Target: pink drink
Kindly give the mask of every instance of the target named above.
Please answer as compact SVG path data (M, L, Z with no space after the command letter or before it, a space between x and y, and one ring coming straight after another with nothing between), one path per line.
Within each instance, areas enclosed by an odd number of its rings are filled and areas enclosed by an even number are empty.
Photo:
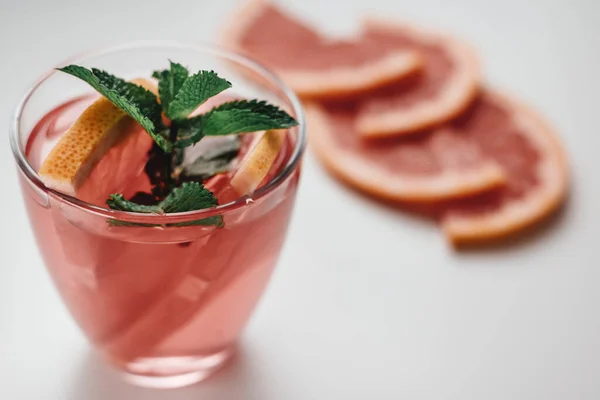
M72 203L50 192L45 194L22 171L20 177L30 221L44 261L71 314L96 348L114 364L128 372L131 379L144 385L177 386L197 381L222 364L246 324L270 277L285 237L299 176L297 166L270 190L253 200L239 202L222 212L225 227L205 226L170 227L115 226L108 223L106 216ZM119 192L128 197L138 191L149 191L150 184L143 170L152 140L140 127L132 123L133 132L105 155L78 193L78 199L103 207L109 194ZM31 132L25 147L25 156L36 171L54 144L92 99L85 97L63 104L44 116ZM229 184L231 172L212 177L204 184L217 195L220 204L232 203L238 196ZM298 137L290 133L278 158L261 186L267 185L286 168ZM239 159L247 149L249 136L243 139ZM159 381L159 377L168 377L169 381Z

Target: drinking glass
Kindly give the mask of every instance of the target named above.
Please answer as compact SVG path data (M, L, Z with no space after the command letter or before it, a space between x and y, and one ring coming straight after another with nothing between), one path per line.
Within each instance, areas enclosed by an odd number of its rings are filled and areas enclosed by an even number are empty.
M301 123L287 133L288 148L279 169L253 193L212 209L165 215L139 214L110 210L55 191L45 185L36 171L42 161L39 154L30 153L30 136L40 122L52 110L91 91L86 84L63 73L51 71L42 77L25 96L18 106L10 128L10 137L25 205L40 253L55 285L71 314L92 345L104 359L121 370L128 380L139 385L162 388L183 386L197 382L208 376L226 361L266 286L276 263L285 238L299 180L301 160L305 145L304 117L300 103L294 94L264 67L242 56L209 46L162 42L138 42L86 53L65 62L103 69L123 78L149 77L153 71L165 68L170 59L188 66L192 71L213 69L231 82L237 96L267 100L285 109ZM222 226L193 225L189 222L217 216L224 218Z

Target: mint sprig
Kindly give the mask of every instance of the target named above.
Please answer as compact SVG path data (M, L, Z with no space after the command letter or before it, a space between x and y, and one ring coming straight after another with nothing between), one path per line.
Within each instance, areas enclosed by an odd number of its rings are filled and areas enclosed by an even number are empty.
M166 198L156 205L143 205L125 199L123 195L119 194L111 194L106 204L112 209L116 210L140 213L161 214L185 212L211 208L217 205L217 201L212 192L204 187L204 185L197 182L185 182L179 187L174 189ZM220 216L216 216L194 221L176 224L177 226L198 225L220 225L222 220Z
M265 130L287 129L297 125L297 121L284 111L273 105L257 100L242 100L225 103L203 114L189 118L190 114L209 99L230 88L231 83L214 72L202 70L192 75L183 65L171 61L168 69L153 72L153 77L158 80L159 100L153 93L142 87L97 69L71 65L58 69L84 81L139 123L157 143L151 148L145 170L153 186L152 194L137 193L136 198L150 204L141 204L126 199L120 194L112 194L107 201L109 207L116 210L144 213L173 213L198 210L217 206L217 198L203 186L202 181L226 169L239 150L239 140L234 147L217 154L204 154L188 167L180 167L184 157L184 149L197 143L204 137L247 133ZM220 217L213 217L190 224L219 225L223 222ZM169 122L163 122L163 115L168 118Z

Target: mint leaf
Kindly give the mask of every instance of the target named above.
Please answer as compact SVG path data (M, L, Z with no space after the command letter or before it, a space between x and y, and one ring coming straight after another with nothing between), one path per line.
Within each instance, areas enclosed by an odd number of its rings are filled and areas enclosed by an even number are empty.
M189 75L188 70L180 64L170 61L170 69L161 71L155 71L152 76L158 80L158 87L160 100L163 108L167 110Z
M160 225L158 224L154 224L140 223L124 221L113 219L108 219L107 221L110 226L123 227L160 227Z
M215 207L218 203L212 192L205 188L203 184L196 182L186 182L180 187L173 190L170 195L165 198L159 205L163 212L167 213L171 213L191 211ZM166 226L180 226L203 225L208 226L210 225L223 226L222 216L219 215L194 221L185 222L173 224L169 224Z
M158 103L155 95L141 86L135 84L116 77L103 71L93 68L90 70L84 67L72 65L57 69L74 76L86 82L115 105L126 113L135 120L147 131L160 147L169 152L173 146L158 132L164 129L161 120L161 107Z
M142 213L148 213L163 214L185 212L198 210L215 207L218 203L212 192L204 187L204 185L197 182L185 182L179 187L175 189L161 202L157 205L143 205L127 200L120 194L111 194L106 205L115 210ZM172 224L167 224L167 226L212 225L222 226L222 216L215 216L194 221ZM119 223L119 221L110 220L113 225L130 226L148 226L148 224L128 223Z
M179 129L177 139L173 145L176 148L182 148L190 146L200 141L204 136L203 130L204 122L204 115L198 115L198 116L181 121L177 122Z
M217 200L212 192L205 188L203 184L196 182L187 182L172 191L159 205L160 209L165 213L174 213L191 211L209 208L213 207L217 205Z
M122 194L111 194L107 201L107 205L112 209L121 211L125 211L143 213L161 213L161 209L159 205L143 205L139 204L126 200Z
M298 125L297 121L284 111L279 108L264 101L253 100L249 101L245 100L241 100L226 103L214 108L203 116L202 134L206 136L213 136L253 132L265 130L286 129Z
M165 114L172 120L180 120L185 118L203 103L210 98L231 87L231 83L224 79L219 77L214 71L200 71L186 79L175 97L166 110Z
M238 155L240 146L240 141L238 137L234 137L234 140L228 140L203 153L192 163L184 167L179 178L183 180L202 181L220 173L226 172L228 170L232 160Z
M205 114L201 115L179 122L179 132L174 147L182 148L195 144L205 136L216 136L232 134L247 133L265 130L284 129L298 125L297 121L284 111L275 106L262 101L252 100L241 100L221 104Z

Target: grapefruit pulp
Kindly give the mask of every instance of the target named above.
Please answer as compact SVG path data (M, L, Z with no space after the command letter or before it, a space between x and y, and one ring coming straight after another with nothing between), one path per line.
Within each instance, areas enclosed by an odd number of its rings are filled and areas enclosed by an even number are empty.
M359 133L366 138L379 138L408 134L437 126L455 117L465 110L475 98L479 91L480 71L478 56L470 46L446 34L432 32L398 23L369 19L363 25L364 36L384 47L419 52L424 59L424 67L419 75L410 80L387 86L368 94L361 99L356 122Z
M555 210L565 199L568 189L568 170L564 150L554 130L539 116L526 106L511 98L492 92L486 92L479 98L470 112L451 125L451 129L463 135L481 151L486 157L500 165L508 178L506 186L490 193L451 205L444 211L441 224L444 231L451 242L458 245L495 240L520 231L538 222Z
M410 139L400 138L377 142L365 142L355 128L355 112L352 106L319 106L312 104L307 106L307 116L310 135L310 144L317 156L328 170L351 186L380 198L395 201L434 202L470 195L496 187L504 183L505 176L501 168L494 162L488 159L472 144L459 134L448 130L441 130Z

